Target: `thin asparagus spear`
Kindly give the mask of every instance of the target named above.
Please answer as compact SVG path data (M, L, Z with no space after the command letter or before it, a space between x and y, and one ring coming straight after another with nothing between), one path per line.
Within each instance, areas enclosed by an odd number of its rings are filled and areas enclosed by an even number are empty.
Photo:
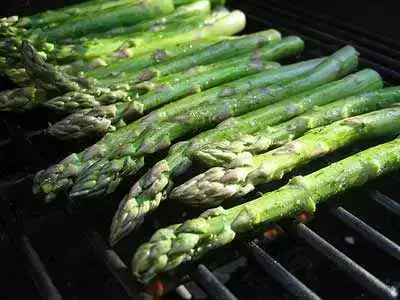
M224 41L217 44L201 50L196 53L191 53L188 57L184 57L159 64L160 67L166 68L172 65L176 69L168 68L169 73L181 71L190 67L196 64L202 64L223 58L229 57L255 48L259 45L258 42L281 39L279 33L275 31L267 31L260 33L251 35L230 41ZM77 80L79 84L79 79L73 78L53 66L53 65L44 63L40 56L35 53L34 48L27 43L23 43L22 51L24 55L24 59L27 70L32 76L46 83L47 88L56 89L58 85L66 86L77 85ZM199 36L200 39L210 36L227 35L238 32L244 27L245 19L244 15L239 12L235 12L218 21L208 28L204 28L207 33L207 36ZM150 76L148 70L135 78L144 80ZM74 88L70 91L75 91L78 89ZM232 48L227 49L228 45ZM176 39L173 43L175 45Z
M85 14L94 12L98 13L109 8L122 5L129 3L139 2L138 1L132 0L121 0L115 1L99 0L93 1L87 1L73 5L68 6L54 10L50 10L36 14L32 16L24 17L20 18L16 16L13 16L12 19L8 18L5 18L1 21L8 21L7 23L14 26L28 28L32 28L55 25L71 19L72 17Z
M70 188L83 169L88 167L97 160L104 158L116 151L121 144L136 138L150 125L160 124L165 120L170 119L181 112L195 107L201 105L218 101L221 95L225 95L234 89L238 93L245 93L254 88L282 81L293 79L311 70L321 63L325 59L317 59L282 67L276 70L268 70L261 73L250 76L213 88L201 93L190 96L164 106L161 108L152 112L131 124L118 130L114 133L110 133L104 136L99 142L79 153L73 153L59 163L45 170L39 172L35 178L33 190L35 194L40 194L46 202L51 201L60 191Z
M265 222L273 222L285 217L292 217L304 211L314 213L317 205L340 193L364 184L370 180L396 170L400 169L400 139L396 139L390 142L373 147L305 176L298 176L294 178L285 186L250 202L225 210L221 207L206 211L197 218L159 230L151 237L150 241L139 247L132 260L132 268L135 275L140 280L146 283L162 272L172 269L185 262L196 260L210 250L229 244L238 234L252 230L255 226Z
M0 92L0 111L23 111L28 110L37 105L35 103L40 103L48 97L46 91L32 87L25 87L23 88L19 88L11 90L8 90ZM9 102L9 98L13 99L12 103Z
M294 169L320 157L335 151L343 147L361 140L374 138L387 135L400 133L400 107L390 108L338 121L330 125L312 130L305 135L285 145L264 154L253 156L248 152L242 153L241 157L234 161L232 167L215 167L195 177L173 190L170 195L170 199L178 199L182 202L195 206L215 207L228 198L243 196L251 192L257 185L279 179Z
M283 145L299 137L309 130L318 127L327 125L331 123L347 117L362 114L374 110L389 106L396 102L400 102L400 91L399 87L391 87L346 98L320 107L316 107L312 110L290 120L275 126L264 128L251 134L240 135L230 140L225 139L214 143L207 144L192 152L193 158L200 160L209 166L224 166L233 165L242 152L248 152L255 154L264 152L274 147Z
M55 28L44 31L43 35L46 39L53 40L57 40L65 38L65 37L80 36L97 31L104 31L112 28L125 26L133 24L156 17L169 14L174 11L174 5L172 0L150 0L145 2L129 3L121 6L111 7L99 14L95 11L82 16L78 16L61 24Z
M101 104L101 96L108 101L103 104L111 103L109 99L115 100L114 102L131 100L125 90L111 90L108 88L98 87L89 79L77 78L59 71L50 65L43 62L43 61L28 44L24 44L24 55L28 70L37 78L41 80L41 85L46 89L56 91L60 91L60 94L65 93L65 95L58 97L48 104L55 103L55 107L62 107L64 103L77 103L81 106L76 106L73 108L84 107L93 107L92 103L97 103ZM224 41L177 60L166 61L165 63L160 63L157 68L159 75L172 73L181 71L197 64L212 62L218 59L231 57L251 50L256 49L272 40L276 40L280 38L280 34L272 29L267 31L244 37L239 39ZM150 79L152 75L147 70L133 80L143 81L146 79ZM67 93L69 88L74 93ZM96 97L97 102L91 99ZM85 99L90 99L90 102L86 102ZM119 99L115 95L122 96ZM108 96L111 92L111 97Z
M136 183L121 203L114 217L110 232L110 243L114 244L128 234L139 224L147 213L157 207L161 199L165 199L169 189L173 186L172 180L176 175L186 171L191 166L192 155L197 149L211 141L216 141L222 136L226 139L229 135L232 139L246 132L257 130L256 122L238 121L232 122L230 127L218 128L207 131L187 141L171 147L170 154L151 169ZM281 122L312 108L316 105L331 102L344 97L362 92L381 88L383 84L379 75L371 70L365 70L342 80L325 85L289 98L285 100L250 113L243 116L251 116L261 124L261 128ZM291 107L295 102L299 109L288 114L286 108ZM390 99L400 99L399 89ZM271 112L267 115L265 111Z
M129 33L134 33L134 34L150 32L162 32L166 27L180 23L185 23L193 19L192 17L203 17L203 18L211 13L211 5L209 0L198 0L189 4L181 6L176 9L170 14L145 21L129 26L117 27L105 32L99 32L88 34L78 40L88 40L94 38L101 38L125 35ZM219 18L228 14L229 12L226 8L215 10L214 16ZM77 40L73 38L68 38L57 42L68 43L75 43Z
M323 62L313 70L299 78L288 83L282 82L257 90L244 96L231 94L225 95L216 103L198 107L189 111L184 111L160 125L150 127L138 138L124 143L115 154L99 161L92 165L80 175L73 186L69 195L72 200L83 197L90 197L113 192L123 178L134 173L138 169L136 160L141 164L144 156L156 152L170 146L173 141L186 135L191 134L197 130L209 128L230 117L240 115L253 110L276 102L284 98L337 79L356 68L358 61L358 53L353 47L347 46L333 54L327 61Z
M171 82L164 82L160 88L154 91L140 97L137 101L133 101L129 103L117 103L113 105L103 106L89 110L79 111L67 117L49 128L49 133L57 137L67 139L81 138L88 135L97 134L103 134L109 131L113 131L118 127L126 126L132 119L147 112L152 109L163 104L168 103L183 97L224 83L239 78L269 69L278 67L280 64L272 63L268 60L274 60L300 52L303 48L303 44L302 40L296 37L288 37L275 45L265 46L261 49L254 52L250 52L231 60L227 60L211 65L204 67L199 75L185 80L178 80ZM48 101L43 105L48 106L52 105L52 101ZM182 76L186 78L186 73ZM61 109L65 110L64 105Z
M90 61L94 59L102 59L106 61L114 60L123 57L133 57L154 51L159 48L168 46L172 44L182 43L199 34L204 34L205 37L212 36L207 34L223 27L227 21L238 22L241 31L243 19L241 15L239 20L238 14L232 14L228 12L216 13L209 16L204 16L203 13L188 18L178 17L179 21L172 22L166 26L162 27L158 26L158 31L151 28L139 31L134 28L121 28L127 33L116 33L112 32L109 37L103 34L101 37L95 37L69 45L62 45L58 50L52 52L51 60L58 63L66 63L77 60ZM183 22L186 26L181 26Z
M190 3L191 3L195 0L174 0L174 4L177 6L184 5ZM227 0L210 0L212 5L215 6L225 5L226 1Z

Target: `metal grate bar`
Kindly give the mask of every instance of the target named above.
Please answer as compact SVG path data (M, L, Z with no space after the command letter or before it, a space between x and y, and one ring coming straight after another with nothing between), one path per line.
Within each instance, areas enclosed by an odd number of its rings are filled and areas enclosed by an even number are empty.
M336 28L340 28L348 32L352 32L355 35L359 36L363 36L371 40L375 40L387 46L395 48L400 50L400 43L397 41L368 31L349 23L342 20L339 22L327 15L319 12L312 11L301 10L296 7L292 5L287 5L285 1L280 1L278 2L273 0L268 2L269 3L274 2L279 5L286 10L290 10L298 14L302 14L308 18L320 21Z
M100 235L100 234L93 230L89 230L87 234L86 239L88 243L95 253L97 255L103 260L107 267L114 276L122 286L128 295L133 299L137 299L140 292L140 289L135 285L130 271L125 264L117 254L117 253L108 247Z
M390 255L400 261L400 246L395 243L385 236L361 220L342 207L339 207L331 211L333 214L343 222L361 235L368 240L372 242L384 251Z
M400 203L397 202L387 196L383 194L378 191L373 191L370 195L372 198L374 200L381 205L398 216L400 216Z
M196 270L190 275L199 285L210 298L210 299L221 300L235 300L237 299L226 287L223 283L221 283L207 267L201 264L200 264Z
M389 299L396 299L398 292L394 287L388 286L380 280L356 263L320 236L303 224L297 224L296 229L297 234L306 241L314 248L325 256L339 267L345 271L354 279L371 292L382 298Z
M281 285L298 299L310 299L317 300L322 298L317 295L299 280L288 271L278 262L257 245L254 241L244 244L246 252L249 252L254 259L261 265L265 272L278 281Z
M267 21L256 16L257 12L256 13L257 8L253 6L251 7L243 4L239 7L244 10L249 21L253 20L271 28L277 27L282 33L287 34L293 34L298 36L304 40L307 44L311 44L320 48L324 49L328 49L331 51L336 51L338 46L337 42L332 44L326 44L326 39L319 37L318 38L310 36L310 34L305 34L305 32L298 32L295 28L299 27L294 25L290 28L285 27L287 24L282 25L282 19L275 19L275 21L270 21L273 17ZM360 57L359 62L365 67L372 68L382 74L386 79L391 81L400 82L400 72L395 71L381 64L380 61L373 61L364 57Z
M264 9L263 13L268 19L273 20L277 20L277 22L281 22L290 27L299 28L300 23L302 25L301 29L303 33L309 34L320 39L326 40L330 42L341 44L352 44L357 47L360 53L367 58L375 60L393 69L400 70L400 61L373 51L369 49L362 46L358 45L352 41L345 40L336 36L315 29L316 24L311 27L308 22L293 15L285 11L261 3L257 4Z
M293 9L293 7L284 7L284 0L277 3L273 1L272 2L268 2L268 6L264 3L256 2L263 7L267 8L284 15L297 22L307 24L314 27L318 27L319 29L323 29L332 33L335 32L337 36L340 36L344 38L350 38L351 42L355 42L361 45L368 47L368 49L376 49L376 51L385 53L387 55L400 58L400 52L396 49L400 49L400 45L397 47L389 47L385 44L377 42L372 38L368 38L364 35L350 33L346 30L335 28L335 26L329 25L313 14L306 13L306 12ZM250 1L255 3L255 1Z
M33 279L37 287L42 298L46 300L61 300L62 298L57 289L54 285L46 269L41 261L39 256L32 246L27 236L22 236L22 244L23 250L28 260L30 267L30 271Z

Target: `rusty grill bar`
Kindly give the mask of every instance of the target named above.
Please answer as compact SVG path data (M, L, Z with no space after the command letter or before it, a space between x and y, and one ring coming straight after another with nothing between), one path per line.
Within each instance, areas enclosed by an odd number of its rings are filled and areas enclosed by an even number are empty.
M362 56L361 64L365 67L373 67L390 83L400 84L400 43L365 31L343 22L340 23L328 17L308 12L288 6L284 1L251 1L232 1L232 6L241 9L249 16L249 28L254 31L268 27L276 28L285 34L296 34L303 38L308 46L304 54L305 58L325 55L347 43L356 46ZM22 247L22 256L29 266L29 269L42 298L48 300L62 299L62 295L57 289L57 282L53 282L51 273L46 270L45 264L41 261L40 252L35 249L28 236L49 225L48 217L69 226L69 216L58 211L50 215L32 220L26 220L25 227L29 232L21 228L21 221L9 200L5 199L1 204L9 235L16 248ZM372 294L385 299L395 299L399 296L396 288L384 282L339 250L315 231L301 223L294 223L294 229L285 233L294 235L303 240L350 276ZM239 254L254 261L271 277L293 296L300 299L322 299L315 292L290 272L277 260L263 249L256 240L237 242L235 246ZM109 247L96 229L86 228L84 241L101 263L105 265L124 291L127 299L147 299L152 296L142 291L140 285L135 282L128 268L117 252ZM329 209L331 215L375 245L398 262L400 258L400 246L380 232L343 207L339 206ZM206 265L200 263L188 276L184 276L180 283L184 285L190 280L194 280L211 299L238 299L213 273ZM15 143L20 146L41 133L39 131L26 132L19 128L13 128L0 115L0 119L8 129L9 134L0 133L0 150ZM385 191L375 190L364 196L369 201L374 201L386 209L388 214L400 216L400 204L386 195ZM24 183L32 177L29 169L25 172L9 175L0 180L0 192L4 196L9 188L25 188ZM40 159L40 155L33 153L31 161Z

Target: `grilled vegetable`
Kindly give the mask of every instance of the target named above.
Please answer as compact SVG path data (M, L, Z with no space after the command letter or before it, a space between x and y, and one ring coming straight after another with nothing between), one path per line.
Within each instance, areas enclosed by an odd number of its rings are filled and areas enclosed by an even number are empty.
M217 128L203 133L186 142L182 142L171 148L170 153L167 158L159 162L138 181L121 203L114 217L110 232L110 243L114 244L134 229L148 212L156 208L167 195L169 190L173 185L172 178L188 169L192 160L192 153L209 142L229 137L233 139L242 133L258 130L256 124L262 124L261 128L281 122L312 108L316 105L325 103L364 91L379 89L383 84L379 75L375 71L367 70L351 76L337 82L330 83L287 99L279 103L265 107L232 120L231 125L224 128ZM285 114L285 108L291 107L295 102L299 108L297 112L293 110L293 114ZM397 98L394 96L389 99L400 99L397 93ZM368 108L373 109L370 104Z
M139 247L132 260L132 268L135 275L143 282L147 283L160 273L172 269L185 262L196 260L210 250L229 244L237 235L251 230L256 226L265 222L273 222L285 217L292 217L304 211L314 213L317 205L340 193L364 184L370 180L396 170L400 169L400 138L396 140L368 149L317 171L306 176L299 176L294 178L285 186L250 202L225 210L221 207L204 212L200 217L159 230L151 237L150 241Z
M192 153L193 157L200 160L209 166L224 166L233 165L243 152L249 152L253 154L261 153L266 151L272 147L280 146L285 144L302 135L309 130L318 127L323 126L347 117L361 114L387 106L400 101L400 87L390 87L371 92L354 96L319 107L281 124L271 127L266 127L252 134L240 135L231 140L226 139L221 141L204 145Z
M116 154L99 161L89 167L78 177L69 194L70 198L92 197L113 192L123 178L136 173L143 165L145 156L169 147L173 141L197 130L209 128L230 117L239 115L270 104L292 95L320 85L338 78L354 69L357 65L358 55L355 49L351 47L346 47L334 54L331 58L317 66L315 71L310 71L311 74L307 74L286 84L281 82L267 87L256 90L246 95L236 95L232 90L220 98L218 102L208 104L205 110L203 106L184 111L159 125L149 127L137 139L129 140L120 147Z
M254 190L256 185L280 179L295 168L350 144L365 139L388 135L395 135L400 133L400 107L382 110L338 121L330 125L315 129L303 136L283 146L264 154L253 156L249 152L245 152L234 161L232 167L215 167L195 177L184 184L174 189L170 194L170 198L179 200L185 203L196 206L216 206L226 199L243 196Z
M194 71L190 69L182 74L176 74L171 76L172 80L160 82L155 90L140 97L136 100L126 103L118 103L107 106L102 106L89 110L83 110L71 115L50 127L49 132L50 134L60 138L71 139L84 137L88 135L96 134L100 135L110 131L114 131L118 127L126 126L131 120L156 107L173 101L183 97L224 83L239 78L273 68L279 66L278 64L269 62L269 60L276 60L286 56L293 55L302 50L303 46L302 40L296 37L287 37L279 43L266 46L253 52L246 53L236 58L226 60L210 65L202 66ZM49 106L54 105L52 100L43 104ZM65 105L71 105L71 109L75 108L71 102L66 102ZM65 106L62 102L62 109L65 110ZM58 107L51 107L57 110Z
M115 153L118 147L127 141L132 141L140 135L145 129L151 125L155 126L183 112L207 103L214 103L234 89L237 93L242 94L246 93L252 89L277 82L290 80L311 70L321 63L322 59L317 59L279 68L276 70L269 70L231 82L185 98L167 105L118 130L114 133L110 133L97 143L81 152L72 154L57 164L45 170L39 172L35 178L33 190L35 194L41 194L45 199L45 201L51 201L59 192L72 186L76 179L83 169L87 168L96 161L107 157Z

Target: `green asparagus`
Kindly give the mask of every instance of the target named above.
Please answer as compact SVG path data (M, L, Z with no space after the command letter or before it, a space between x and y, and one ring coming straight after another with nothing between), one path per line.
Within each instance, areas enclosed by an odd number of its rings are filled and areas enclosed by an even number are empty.
M206 211L197 218L159 230L151 237L150 241L139 247L132 260L132 268L135 275L143 282L147 283L160 273L174 268L183 263L197 259L212 249L227 245L239 234L252 230L255 226L265 222L273 222L286 217L292 217L304 211L314 213L317 205L340 193L364 184L370 180L396 170L400 169L400 138L396 140L368 149L317 171L306 176L299 176L294 178L285 186L250 202L225 210L221 207Z
M185 171L191 166L192 154L198 149L210 142L219 140L221 137L233 139L237 136L255 131L266 126L277 124L314 107L315 105L332 102L337 99L362 92L381 88L383 84L379 75L371 70L365 70L339 81L330 83L287 99L279 103L274 104L247 114L242 117L238 117L235 123L232 119L230 127L218 128L204 132L188 141L179 144L172 148L168 157L158 163L143 177L136 183L120 205L114 217L110 233L110 243L114 244L132 231L146 214L157 207L159 202L166 197L168 190L172 185L172 177ZM287 108L292 107L294 103L299 108L288 114ZM399 98L399 92L389 99ZM251 123L251 117L258 121Z
M50 40L59 40L66 37L79 36L84 36L85 34L97 31L104 31L112 28L125 26L137 23L146 20L173 12L174 8L173 0L148 0L150 1L133 2L103 10L101 14L94 11L82 16L78 16L63 23L56 27L43 32L44 37Z
M266 46L254 52L250 52L233 59L224 61L210 65L203 66L202 70L196 77L190 69L181 76L185 79L180 81L176 73L174 81L164 82L154 91L142 96L137 100L127 103L117 103L113 105L103 106L89 110L82 110L70 115L66 118L55 124L49 128L49 133L54 136L61 138L68 139L81 138L88 135L97 134L103 134L109 131L113 131L118 127L126 126L132 119L143 114L156 107L183 97L190 94L200 92L211 87L219 85L229 81L279 66L279 64L269 62L269 60L276 60L280 58L298 53L303 49L303 44L302 40L296 37L287 37L277 44ZM53 101L49 101L43 104L47 106L53 105ZM51 107L55 110L59 107ZM65 104L69 105L72 103L68 102ZM62 109L65 110L64 104Z
M88 168L78 177L69 194L71 199L101 195L113 192L123 178L134 173L138 168L137 164L142 164L145 156L169 147L173 141L186 135L193 134L196 130L210 128L230 117L240 115L253 110L276 102L284 98L323 84L341 77L356 68L358 63L358 53L353 47L347 46L333 54L329 59L301 77L287 83L282 82L256 90L246 95L236 95L230 91L221 97L218 102L207 105L207 110L202 106L180 113L167 121L147 129L137 138L124 143L117 152L110 157L100 160ZM296 105L294 109L287 111L294 114L300 109Z
M249 152L253 154L263 153L273 147L281 146L299 137L309 130L317 127L324 126L344 118L361 114L389 106L396 102L400 102L400 87L390 87L371 92L350 97L319 107L317 106L310 111L290 120L275 126L270 127L268 126L252 134L246 134L240 135L230 140L227 139L204 145L192 153L193 158L200 160L209 166L227 166L233 164L242 152Z
M172 191L170 195L170 199L178 199L182 202L195 206L215 207L228 198L243 196L254 190L257 185L279 179L297 167L305 164L317 158L364 139L368 139L388 135L400 133L400 107L394 107L338 121L330 125L315 129L303 136L285 145L266 153L254 156L247 152L242 153L228 168L218 167L213 168L195 177Z
M282 67L276 70L269 70L234 81L182 99L178 101L168 104L161 108L152 112L131 124L118 130L114 133L110 133L104 136L102 140L90 147L80 153L73 153L59 163L45 170L39 172L35 177L33 190L35 194L40 194L44 197L45 201L51 201L61 191L70 188L83 169L89 167L92 163L116 152L119 146L138 137L148 126L158 124L173 117L182 112L203 104L217 102L221 96L226 95L233 90L240 94L246 93L252 89L277 82L284 81L295 78L311 70L320 64L325 59L317 59Z

